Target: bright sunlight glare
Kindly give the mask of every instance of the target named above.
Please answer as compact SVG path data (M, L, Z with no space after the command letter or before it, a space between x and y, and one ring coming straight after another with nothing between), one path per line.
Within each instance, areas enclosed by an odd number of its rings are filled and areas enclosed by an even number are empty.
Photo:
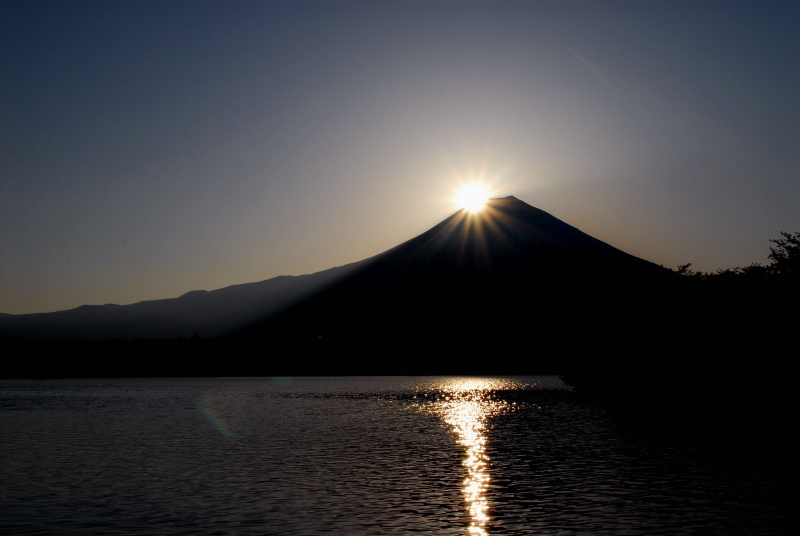
M471 212L476 212L482 209L491 195L489 187L481 183L471 183L462 186L457 193L455 200L458 206L465 208Z

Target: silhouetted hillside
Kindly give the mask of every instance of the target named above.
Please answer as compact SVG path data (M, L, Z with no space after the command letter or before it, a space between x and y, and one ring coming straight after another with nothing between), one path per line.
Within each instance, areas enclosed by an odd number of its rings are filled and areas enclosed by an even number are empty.
M307 276L280 278L208 292L191 292L179 298L119 306L84 307L58 313L4 317L0 321L4 344L14 355L39 354L42 360L14 359L5 374L102 375L440 374L562 374L586 393L606 385L629 385L633 377L665 385L689 368L697 373L698 385L734 371L728 356L759 355L744 366L773 363L770 357L758 354L771 346L784 348L783 340L774 341L773 330L790 330L788 317L773 306L783 289L760 286L715 288L623 252L515 198L492 199L481 213L458 212L428 231L372 259ZM18 343L23 340L75 340L71 345ZM107 339L165 339L132 343Z
M177 298L138 302L130 305L85 305L74 309L50 313L0 316L0 340L65 341L156 339L165 340L190 337L197 332L204 338L220 337L286 306L327 285L358 267L356 263L312 274L299 276L281 276L260 282L235 285L212 291L191 291Z
M286 355L300 355L326 370L343 369L393 373L461 371L466 372L560 372L566 364L566 353L597 346L597 341L613 337L619 345L642 340L637 333L619 332L620 327L646 326L649 316L659 316L659 298L681 279L668 270L620 251L515 198L494 199L478 214L460 211L427 232L380 255L327 290L239 334L234 340L260 345Z

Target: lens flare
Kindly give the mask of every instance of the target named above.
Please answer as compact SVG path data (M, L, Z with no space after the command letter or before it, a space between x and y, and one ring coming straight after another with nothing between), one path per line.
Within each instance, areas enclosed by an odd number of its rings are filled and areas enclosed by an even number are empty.
M197 399L197 405L200 410L216 430L226 438L230 440L237 439L232 427L219 415L219 414L206 397L201 397Z

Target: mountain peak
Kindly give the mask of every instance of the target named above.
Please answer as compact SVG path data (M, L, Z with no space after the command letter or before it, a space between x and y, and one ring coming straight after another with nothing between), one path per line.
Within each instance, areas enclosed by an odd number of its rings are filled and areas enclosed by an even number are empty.
M576 261L593 263L601 257L634 258L539 209L528 204L513 196L489 199L483 210L476 212L458 211L426 232L383 254L380 264L388 266L424 269L428 265L438 272L453 270L460 272L475 270L483 271L504 265L559 264Z

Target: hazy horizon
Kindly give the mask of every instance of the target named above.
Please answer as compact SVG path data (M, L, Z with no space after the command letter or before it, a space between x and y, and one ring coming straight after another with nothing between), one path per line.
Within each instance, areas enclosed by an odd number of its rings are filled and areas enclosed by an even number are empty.
M670 267L688 263L703 272L767 261L769 239L800 229L800 109L795 100L800 91L800 6L782 2L404 2L20 2L0 5L3 80L0 90L0 313L31 313L70 309L84 304L131 303L288 275L311 273L372 257L427 230L457 210L452 201L458 185L477 179L490 184L496 197L512 195L629 254Z

